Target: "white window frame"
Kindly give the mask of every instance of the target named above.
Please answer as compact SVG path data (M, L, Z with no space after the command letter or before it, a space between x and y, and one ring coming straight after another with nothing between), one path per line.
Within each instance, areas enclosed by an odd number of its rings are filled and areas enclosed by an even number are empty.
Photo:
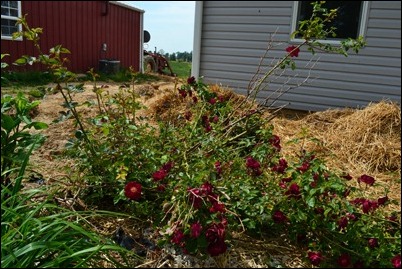
M18 5L18 17L11 16L1 15L1 19L5 19L12 20L16 22L21 16L21 1L16 1ZM13 37L8 35L3 35L3 32L1 35L1 39L4 40L14 40L21 41L23 40L22 36L15 39L11 38ZM18 31L22 31L22 26L20 25L18 25Z
M358 36L362 36L364 38L366 34L368 21L369 3L371 1L363 1L362 12L360 20L358 32ZM296 29L298 22L297 20L299 7L301 1L294 1L293 8L293 12L291 26L291 30L290 34L297 30ZM339 45L341 44L341 40L331 40L330 38L325 40L318 39L318 42L319 41L324 44ZM305 39L297 38L290 38L290 42L295 43L303 43Z

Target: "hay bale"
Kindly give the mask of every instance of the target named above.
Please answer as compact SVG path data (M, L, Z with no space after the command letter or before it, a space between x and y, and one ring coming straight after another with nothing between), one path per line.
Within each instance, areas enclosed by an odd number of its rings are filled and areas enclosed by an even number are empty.
M312 113L298 120L290 120L282 118L274 119L273 121L275 133L283 138L284 142L292 140L296 137L300 137L300 133L303 128L307 129L308 136L316 138L321 141L324 145L308 144L304 145L307 150L317 151L327 158L331 165L341 169L346 165L350 168L368 173L387 172L396 172L400 173L401 165L401 114L400 105L390 102L382 101L378 103L372 103L363 109L353 109L349 108L341 109L335 109ZM297 152L297 145L289 145L284 149L284 153L292 155Z
M346 163L350 167L359 170L363 170L368 173L396 171L400 171L401 167L401 131L401 110L398 104L384 101L377 103L372 103L363 109L335 109L309 114L298 120L289 120L282 117L273 120L275 133L281 137L284 142L289 141L299 135L302 128L307 128L310 136L322 141L322 145L314 142L304 144L307 150L316 151L324 157L331 158L335 167L342 168ZM191 102L186 101L174 90L167 91L153 99L149 106L152 117L177 124L184 122L183 115L192 106ZM218 85L211 85L209 89L235 104L244 101L245 97ZM287 153L294 155L298 153L300 145L294 145L284 149Z
M401 110L398 104L383 101L378 103L372 103L362 110L355 110L352 114L350 110L345 111L345 114L337 118L333 119L333 123L329 126L326 132L321 137L326 144L334 153L340 159L347 163L364 166L370 172L379 172L396 171L401 169Z
M152 118L159 121L160 120L164 122L176 125L185 122L184 116L183 116L188 109L190 105L190 99L186 100L178 94L177 90L167 90L149 99L146 105L149 108L148 113Z
M185 99L178 93L177 89L169 89L161 93L148 100L146 105L149 109L147 113L155 119L170 123L176 125L182 124L186 121L184 117L185 114L194 104L193 100L188 95ZM211 85L209 89L230 102L234 104L239 103L245 100L245 97L241 95L234 93L231 89L224 88L218 85Z

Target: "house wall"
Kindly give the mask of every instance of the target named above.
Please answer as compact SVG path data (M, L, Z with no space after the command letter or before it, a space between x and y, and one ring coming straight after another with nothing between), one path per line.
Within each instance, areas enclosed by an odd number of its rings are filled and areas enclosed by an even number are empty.
M139 70L142 51L142 17L143 11L130 8L107 1L22 1L22 15L27 14L27 22L31 28L43 28L43 33L40 37L40 45L43 52L48 53L50 48L60 44L72 53L64 55L69 59L68 68L74 72L84 73L92 67L97 70L100 59L115 59L120 61L121 68L132 66L135 70ZM8 53L12 55L3 59L9 61L13 61L23 55L37 56L38 54L31 41L17 41L1 40L1 53ZM27 66L19 69L33 69L40 70L39 66L31 67ZM102 51L102 43L107 43L107 52Z
M351 51L348 57L342 55L318 53L313 56L304 48L295 59L297 69L293 72L287 72L281 76L271 76L272 80L257 96L258 101L274 106L289 104L287 108L312 111L318 111L330 108L351 107L363 107L372 102L383 100L401 101L401 1L369 1L369 7L365 39L368 45L356 55ZM194 50L195 58L199 52L199 61L193 65L193 74L204 77L204 82L222 84L241 94L247 94L250 81L256 73L262 57L266 51L270 40L274 46L270 49L262 62L260 71L266 71L279 58L285 55L285 49L289 45L294 1L197 1L196 14L201 15L200 23L194 27L200 27L200 37L195 39ZM289 87L294 87L277 99L275 92L286 90ZM296 88L307 76L311 76L309 82ZM286 75L295 76L283 87L287 80ZM199 41L199 51L195 50Z

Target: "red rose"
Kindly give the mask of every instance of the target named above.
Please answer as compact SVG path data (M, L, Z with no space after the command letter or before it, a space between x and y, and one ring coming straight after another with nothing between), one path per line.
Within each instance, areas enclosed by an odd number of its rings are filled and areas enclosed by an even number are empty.
M378 239L376 238L371 238L368 240L368 244L370 248L375 248L379 246L378 241Z
M338 229L341 230L345 229L347 227L348 223L348 217L343 217L339 219L338 222Z
M349 254L345 253L341 255L338 259L338 265L341 267L348 267L351 263L351 258Z
M207 182L206 182L201 185L200 189L202 193L202 195L208 196L208 195L212 194L213 190L213 185L211 183Z
M182 231L180 230L175 230L172 237L171 242L177 245L181 245L181 243L184 239L184 235Z
M187 91L184 89L178 89L179 94L184 98L187 96Z
M279 172L277 173L282 173L282 175L288 166L288 164L286 160L282 158L281 158L278 163L278 164L272 167L272 171Z
M191 76L193 77L189 77L187 80L187 82L190 86L191 85L196 83L196 80L194 76Z
M291 197L300 198L300 187L296 184L298 183L293 183L285 193L285 195L287 195Z
M359 184L360 182L361 181L367 184L367 185L371 185L370 186L374 184L375 180L373 177L369 176L364 174L364 175L361 176L357 179Z
M401 268L401 256L400 254L395 256L391 259L392 265L393 263L394 268Z
M152 178L153 176L154 181L159 181L164 179L167 175L166 169L165 171L163 168L153 173Z
M225 211L225 205L222 203L220 203L216 202L216 204L215 202L209 210L212 213L219 212L224 213Z
M166 163L162 166L162 169L166 171L168 174L172 168L174 165L175 164L171 161L170 161Z
M198 238L200 236L202 229L202 225L198 222L196 222L192 224L190 230L191 228L191 237L196 238Z
M277 151L280 151L281 149L280 141L280 137L276 135L273 135L269 140L269 141L273 147L275 147Z
M378 198L377 202L379 206L380 205L385 205L385 203L390 199L386 196Z
M205 235L208 241L208 242L212 243L218 241L224 241L225 235L225 225L222 223L212 223L206 231Z
M125 196L130 199L133 200L139 200L141 197L141 188L142 188L141 184L140 184L136 182L130 182L126 184L125 189Z
M190 121L192 116L192 115L191 111L186 111L184 116L186 120Z
M208 102L212 105L214 105L216 103L216 99L214 98L210 98Z
M201 190L198 188L190 188L188 189L189 195L190 204L195 208L198 209L202 206L202 202L203 200L201 196Z
M321 253L319 252L313 251L309 251L308 253L308 257L312 264L316 266L320 266L319 265L323 259L323 257Z
M292 58L293 57L298 57L298 55L300 51L300 49L298 47L294 46L290 46L286 48L286 50Z
M303 173L309 169L310 165L310 163L306 161L304 162L303 163L299 168L298 166L297 170L298 170L302 173Z
M348 174L344 174L346 175L342 175L341 177L349 181L349 180L353 179L351 178L353 177Z
M217 173L219 176L222 172L222 168L221 163L220 161L216 161L214 165Z
M282 223L287 221L287 218L283 212L279 210L276 210L273 215L272 217L275 223Z
M260 163L258 161L251 157L247 157L246 160L246 165L247 167L252 169L256 169L260 168Z

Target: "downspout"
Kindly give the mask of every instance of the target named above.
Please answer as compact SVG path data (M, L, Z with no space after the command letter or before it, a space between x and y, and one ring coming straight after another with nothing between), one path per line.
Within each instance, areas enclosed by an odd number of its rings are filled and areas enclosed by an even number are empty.
M140 31L139 30L140 37L139 39L140 41L139 60L139 73L143 73L143 57L144 39L144 33L143 20L145 11L144 11L140 13L140 27L139 25Z
M103 1L104 3L102 7L101 15L104 16L108 15L109 9L109 1Z
M203 1L196 1L195 8L194 30L193 48L192 63L191 75L197 78L199 77L200 67L201 47L202 27L203 5Z

